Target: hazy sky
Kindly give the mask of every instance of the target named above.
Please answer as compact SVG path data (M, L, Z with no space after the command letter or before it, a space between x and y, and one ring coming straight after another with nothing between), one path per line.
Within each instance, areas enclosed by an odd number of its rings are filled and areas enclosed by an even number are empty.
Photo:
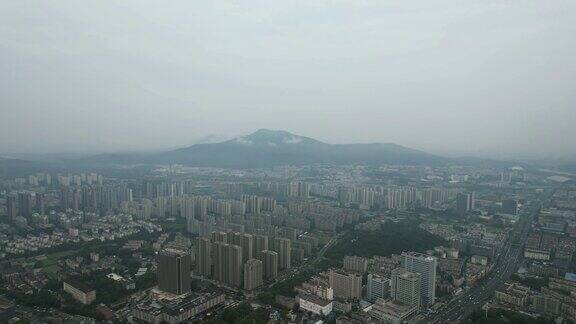
M332 143L369 142L391 142L439 153L527 154L576 154L576 2L559 0L403 1L259 1L31 0L4 0L0 2L0 152L110 151L151 149L184 146L212 133L224 137L249 133L259 128L283 129Z

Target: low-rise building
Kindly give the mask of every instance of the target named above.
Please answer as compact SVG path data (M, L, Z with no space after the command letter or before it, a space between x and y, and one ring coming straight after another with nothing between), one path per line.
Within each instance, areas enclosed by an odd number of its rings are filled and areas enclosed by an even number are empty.
M325 316L332 312L333 305L332 301L324 299L312 294L301 294L297 297L300 307L300 309L311 312L315 314Z
M505 283L504 287L495 291L495 300L502 304L506 304L514 306L521 308L525 307L529 298L530 292L530 288L525 286L520 285L515 283Z
M387 324L400 324L406 321L415 314L416 314L419 308L415 306L411 306L395 301L386 301L382 299L378 299L369 312L369 313L373 318L378 319L380 323Z
M166 299L149 299L136 305L132 309L132 315L134 319L140 322L155 324L166 323L175 324L187 321L194 317L199 315L215 307L224 303L225 296L222 292L216 291L208 293L189 293L170 300Z
M86 305L90 304L95 301L96 297L96 291L84 284L74 280L68 279L63 282L63 287L64 291L68 292L72 297L81 303Z

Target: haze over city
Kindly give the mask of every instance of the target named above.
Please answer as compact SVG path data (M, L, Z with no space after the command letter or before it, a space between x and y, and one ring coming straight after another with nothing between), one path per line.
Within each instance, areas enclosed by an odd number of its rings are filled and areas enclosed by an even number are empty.
M469 155L507 159L521 157L573 157L576 153L572 140L575 136L576 36L576 4L571 1L412 1L408 2L326 1L269 2L187 1L154 2L150 1L4 1L0 6L0 113L0 153L121 152L145 151L178 148L207 140L222 140L249 134L260 128L280 129L331 143L394 143L440 155L457 156Z
M329 0L284 1L18 0L0 2L0 323L25 324L576 324L576 73L576 1L415 0L411 1Z

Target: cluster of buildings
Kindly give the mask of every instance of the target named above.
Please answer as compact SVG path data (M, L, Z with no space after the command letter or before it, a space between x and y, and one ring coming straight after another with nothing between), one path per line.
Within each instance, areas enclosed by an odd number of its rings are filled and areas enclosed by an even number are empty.
M576 282L571 274L565 278L556 277L550 278L548 284L538 289L532 288L517 282L508 282L496 291L493 300L488 306L494 308L501 308L523 312L531 315L535 317L542 316L549 318L561 318L568 321L576 321L576 297L573 296L576 291Z
M206 278L211 278L227 286L237 288L243 288L247 290L253 290L261 286L265 280L272 281L278 276L279 271L292 268L292 242L289 238L281 237L271 237L260 234L250 234L230 231L226 232L212 232L211 237L199 237L196 246L196 264L195 273Z
M296 300L299 304L301 309L324 317L333 310L348 314L355 305L363 310L362 315L364 323L369 320L386 323L401 323L416 316L433 305L436 299L437 257L414 252L405 252L392 258L376 257L371 260L362 257L350 256L345 257L343 269L332 269L314 276L296 288L297 295ZM367 283L363 287L362 278L367 274Z
M28 233L22 236L17 234L7 235L0 235L0 258L16 254L39 252L46 249L57 247L63 244L68 243L88 242L95 240L104 241L121 239L142 231L146 231L150 233L157 232L162 230L161 226L148 221L138 220L134 220L131 215L123 214L111 214L106 216L100 217L95 214L69 210L66 212L51 212L46 219L46 224L50 224L52 229L51 233L47 232L35 234Z
M140 300L130 308L133 319L147 323L179 323L191 320L197 316L223 304L225 299L225 293L217 289L208 291L193 291L191 286L192 256L191 251L182 248L177 244L173 247L164 248L157 256L157 286L150 295Z

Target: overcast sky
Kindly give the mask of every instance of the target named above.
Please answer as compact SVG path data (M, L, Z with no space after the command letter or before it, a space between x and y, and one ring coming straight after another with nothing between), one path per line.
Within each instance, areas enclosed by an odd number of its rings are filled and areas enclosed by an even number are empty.
M332 143L392 142L437 153L495 155L524 154L560 156L576 153L576 2L559 0L405 1L255 1L35 0L0 0L0 152L91 152L154 149L185 146L213 133L221 138L245 134L260 128L282 129Z

